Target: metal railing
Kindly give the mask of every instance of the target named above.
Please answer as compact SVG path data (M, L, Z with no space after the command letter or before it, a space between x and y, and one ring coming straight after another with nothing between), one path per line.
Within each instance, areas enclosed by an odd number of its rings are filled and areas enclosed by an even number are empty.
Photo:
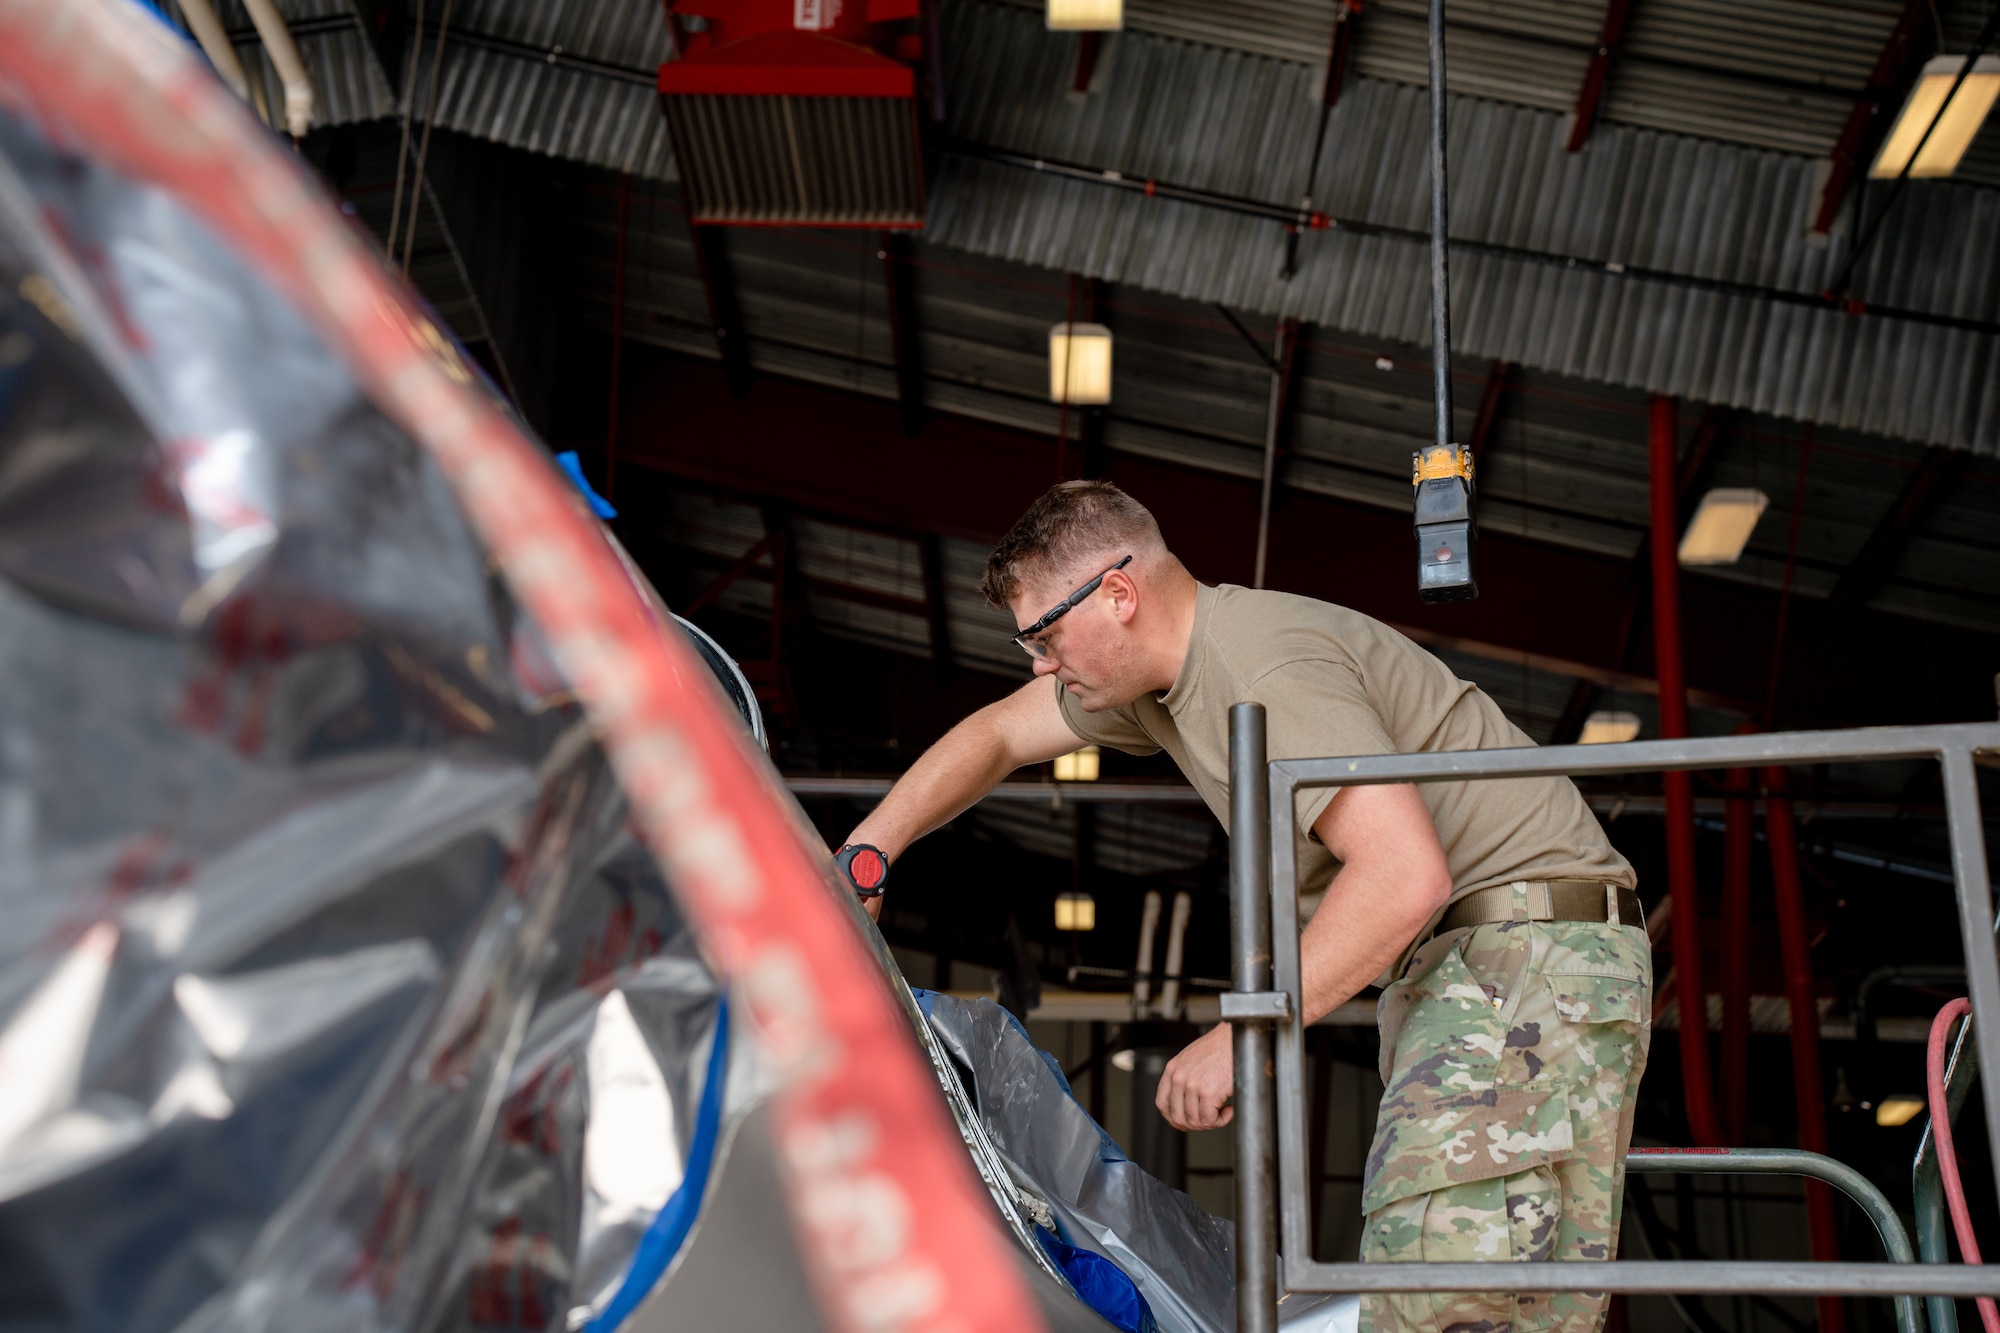
M1818 762L1930 760L1940 764L1978 1057L1986 1068L2000 1068L2000 966L1977 786L1975 756L2000 753L2000 724L1976 724L1648 741L1619 744L1266 761L1263 706L1239 703L1231 711L1231 884L1234 990L1222 996L1222 1016L1235 1022L1238 1216L1238 1328L1241 1333L1271 1333L1279 1292L1439 1292L1492 1290L1494 1266L1475 1263L1325 1263L1312 1260L1306 1167L1303 1038L1296 854L1296 795L1305 790L1379 784L1766 767ZM1806 1296L2000 1296L2000 1269L1951 1265L1740 1261L1615 1261L1537 1263L1534 1289L1651 1294L1767 1293ZM1989 1140L2000 1144L2000 1095L1983 1097ZM1520 1285L1522 1274L1509 1271L1507 1287Z
M1885 1195L1859 1171L1835 1159L1801 1149L1723 1148L1643 1148L1630 1150L1625 1158L1627 1174L1767 1174L1800 1176L1820 1180L1843 1191L1873 1222L1889 1262L1903 1264L1917 1262L1906 1228ZM1894 1298L1899 1333L1925 1333L1914 1296L1899 1295Z

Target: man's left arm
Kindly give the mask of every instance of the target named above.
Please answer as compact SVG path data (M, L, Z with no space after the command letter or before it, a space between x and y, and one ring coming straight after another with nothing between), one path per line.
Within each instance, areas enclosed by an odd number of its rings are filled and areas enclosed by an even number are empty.
M1343 865L1301 937L1304 1022L1312 1023L1355 995L1388 968L1452 893L1450 872L1429 811L1414 784L1343 788L1328 804L1312 826L1319 839ZM1170 1124L1181 1130L1212 1129L1228 1124L1233 1114L1233 1050L1230 1024L1221 1023L1179 1053L1163 1070L1155 1103Z

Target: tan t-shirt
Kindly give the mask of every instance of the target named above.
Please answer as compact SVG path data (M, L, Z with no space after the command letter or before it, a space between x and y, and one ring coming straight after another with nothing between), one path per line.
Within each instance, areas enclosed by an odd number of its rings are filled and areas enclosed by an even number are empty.
M1238 702L1259 702L1267 709L1268 754L1272 760L1532 746L1533 740L1507 720L1490 698L1403 635L1362 613L1300 596L1228 585L1199 587L1189 651L1169 692L1090 714L1056 683L1063 718L1082 740L1142 755L1166 749L1226 829L1229 823L1228 710ZM1548 777L1420 784L1451 870L1455 898L1486 887L1521 880L1592 878L1635 887L1637 879L1568 778ZM1302 893L1321 892L1341 866L1309 830L1336 792L1320 788L1299 793L1299 878Z

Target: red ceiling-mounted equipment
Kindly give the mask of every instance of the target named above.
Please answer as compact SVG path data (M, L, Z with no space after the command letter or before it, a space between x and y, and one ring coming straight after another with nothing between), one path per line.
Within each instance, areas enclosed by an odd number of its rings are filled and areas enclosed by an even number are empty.
M690 214L699 224L921 227L924 209L915 62L924 52L923 38L889 26L920 17L920 0L672 0L673 17L706 19L706 30L684 35L681 58L662 66L658 85Z

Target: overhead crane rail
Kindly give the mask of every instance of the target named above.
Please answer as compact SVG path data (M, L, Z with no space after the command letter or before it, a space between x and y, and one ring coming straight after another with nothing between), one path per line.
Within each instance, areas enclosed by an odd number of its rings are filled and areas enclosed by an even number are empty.
M1237 1326L1247 1332L1272 1328L1279 1292L1441 1292L1488 1290L1498 1276L1492 1265L1460 1263L1322 1263L1311 1259L1296 851L1296 796L1308 790L1397 783L1761 768L1798 764L1927 760L1939 763L1972 1014L1973 1046L1982 1067L2000 1069L2000 965L1975 766L2000 760L2000 723L1897 727L1552 747L1267 761L1264 707L1239 703L1231 711L1231 894L1234 991L1224 996L1224 1014L1236 1019L1239 1269ZM1919 1297L2000 1296L2000 1269L1936 1263L1682 1262L1615 1260L1537 1264L1537 1287L1639 1294L1765 1294ZM1989 1086L1983 1096L1987 1134L2000 1143L2000 1096ZM1848 1189L1849 1179L1820 1175ZM1898 1322L1913 1313L1905 1301Z

